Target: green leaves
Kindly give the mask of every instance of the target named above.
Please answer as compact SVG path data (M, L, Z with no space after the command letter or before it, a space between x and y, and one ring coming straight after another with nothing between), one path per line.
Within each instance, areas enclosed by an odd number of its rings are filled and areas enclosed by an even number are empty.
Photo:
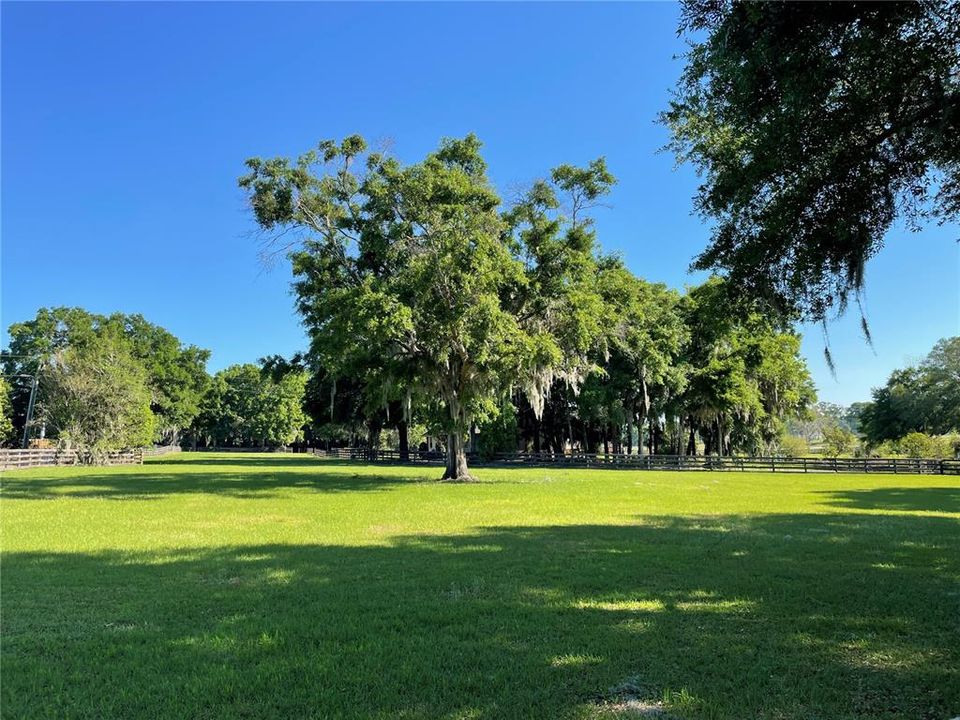
M686 0L681 28L695 39L674 99L660 118L673 132L671 147L680 161L691 161L704 178L694 202L698 211L715 224L711 243L695 262L696 269L721 271L745 296L761 298L786 315L798 312L813 320L823 320L833 308L842 311L863 285L865 263L882 248L884 235L898 216L914 224L931 213L947 220L957 217L960 202L960 22L958 3L716 3L711 0Z
M106 453L150 444L153 438L154 418L150 408L151 397L147 374L142 364L134 358L130 341L118 336L101 335L82 347L67 347L54 353L49 359L41 380L41 418L57 436L60 447L78 450L87 462L96 461Z
M264 368L251 364L229 366L215 375L204 398L202 411L195 425L198 432L206 437L209 445L242 445L277 446L287 445L302 438L307 418L302 408L307 381L307 372L286 363L278 370L276 358L264 363Z
M356 135L340 143L325 140L318 148L326 167L316 168L313 154L302 157L294 171L287 160L247 161L252 172L240 179L258 223L264 231L299 234L292 258L298 307L311 337L311 356L327 375L362 381L367 396L385 402L412 395L421 407L441 407L440 423L454 436L465 432L474 417L492 417L511 387L526 387L533 397L543 397L555 377L577 378L588 371L587 354L599 339L602 310L596 286L595 239L585 214L614 182L602 159L583 169L563 165L553 173L553 182L537 182L519 205L506 212L488 178L478 139L470 135L459 139L446 139L419 163L405 166L376 152L362 157L367 145ZM570 218L561 215L561 194L570 202Z
M55 353L70 348L80 351L104 338L111 338L128 347L130 353L146 372L150 395L150 409L156 417L157 440L176 441L179 432L189 426L199 411L199 401L208 379L205 367L210 352L192 345L184 345L168 331L149 322L140 315L113 314L109 316L96 315L79 308L41 308L33 319L9 327L11 357L4 360L4 371L10 375L32 374L39 363L48 361ZM14 416L21 429L27 398L23 382L12 395Z
M871 444L897 439L912 431L942 434L960 430L960 337L941 339L919 365L894 371L885 385L873 390L873 401L865 405L860 414L863 432Z

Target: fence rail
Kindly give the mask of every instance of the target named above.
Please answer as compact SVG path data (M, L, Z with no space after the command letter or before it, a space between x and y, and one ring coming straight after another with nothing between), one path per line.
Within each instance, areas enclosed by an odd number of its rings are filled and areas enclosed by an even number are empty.
M173 453L178 453L182 452L182 447L178 445L169 445L165 446L156 446L142 449L144 457L154 457L167 455Z
M76 465L81 463L81 458L75 450L33 449L0 449L0 469L4 470L46 466ZM143 449L134 449L125 451L107 454L104 458L104 465L119 465L142 464L144 453Z
M734 457L662 455L525 453L516 452L482 455L468 454L468 462L474 465L507 466L516 465L534 466L589 467L612 469L659 470L704 470L790 472L842 472L909 474L939 474L960 475L960 460L920 459L910 458ZM336 459L372 462L425 464L437 464L444 462L444 453L436 451L428 452L410 450L406 459L396 450L370 450L363 448L336 448L329 450L313 450L316 456Z

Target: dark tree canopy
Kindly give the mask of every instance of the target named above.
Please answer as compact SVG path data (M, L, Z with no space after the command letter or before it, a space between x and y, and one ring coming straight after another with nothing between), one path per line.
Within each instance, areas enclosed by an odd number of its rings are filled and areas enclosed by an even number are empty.
M960 336L940 340L922 362L916 366L895 370L884 386L873 389L873 401L861 406L859 419L862 431L868 442L874 445L886 440L896 440L911 432L942 434L960 431Z
M199 411L199 403L208 379L205 366L210 354L208 350L185 344L167 330L149 322L140 315L125 315L119 312L108 316L91 313L79 307L39 308L33 319L12 324L9 329L10 342L2 360L3 373L19 380L11 389L12 416L18 435L22 434L29 394L29 383L22 379L37 372L56 353L71 347L80 350L107 336L127 340L130 353L146 371L151 395L150 406L156 418L156 440L171 443L177 442L180 431L189 426Z
M475 421L497 416L503 398L513 387L522 387L539 415L554 378L574 384L591 369L588 354L601 332L595 280L594 232L587 214L614 181L601 158L583 169L563 164L554 170L549 181L541 181L508 213L487 176L478 138L446 139L420 162L409 166L367 148L364 139L354 135L338 143L327 141L295 159L249 159L249 173L240 179L259 227L290 250L298 309L311 336L310 358L333 382L346 377L361 389L369 410L396 402L431 407L442 420L448 443L447 479L469 479L463 438ZM570 209L569 218L559 212L565 199Z
M923 218L955 219L960 211L960 6L957 2L877 3L850 2L750 3L719 0L685 0L680 30L693 41L675 98L661 118L673 132L672 148L680 160L692 162L704 178L695 199L697 211L715 222L711 243L695 261L695 268L718 270L732 279L731 285L786 312L798 311L809 319L824 320L832 309L841 312L863 287L865 262L881 249L885 233L899 216L915 228Z

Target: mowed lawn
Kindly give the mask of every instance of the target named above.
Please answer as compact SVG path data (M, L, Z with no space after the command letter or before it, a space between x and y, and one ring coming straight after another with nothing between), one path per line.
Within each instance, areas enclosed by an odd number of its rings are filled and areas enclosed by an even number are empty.
M949 720L960 713L960 478L934 476L702 473L479 468L477 484L439 484L440 469L339 464L306 456L182 454L132 467L39 469L6 473L2 482L2 714L4 718L798 718L802 719L897 718Z

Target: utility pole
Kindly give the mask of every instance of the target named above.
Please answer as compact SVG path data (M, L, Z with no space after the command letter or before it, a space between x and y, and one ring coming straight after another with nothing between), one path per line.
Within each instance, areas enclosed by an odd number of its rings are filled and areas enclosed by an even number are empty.
M36 372L32 378L31 389L26 413L23 436L21 445L24 449L28 447L28 442L30 425L32 421L35 405L38 386L38 377L40 369L39 365Z
M0 353L0 361L7 361L15 358L24 359L37 359L37 364L33 374L24 373L12 374L2 374L6 378L30 378L31 382L31 388L25 418L21 447L26 449L29 438L29 429L32 421L35 408L40 374L42 369L43 363L42 357L20 354L14 354L4 351ZM42 436L46 433L42 431Z
M39 376L42 370L43 360L39 359L32 378L30 394L25 419L23 436L21 445L25 450L28 446L29 434L36 403L36 399L39 381Z

